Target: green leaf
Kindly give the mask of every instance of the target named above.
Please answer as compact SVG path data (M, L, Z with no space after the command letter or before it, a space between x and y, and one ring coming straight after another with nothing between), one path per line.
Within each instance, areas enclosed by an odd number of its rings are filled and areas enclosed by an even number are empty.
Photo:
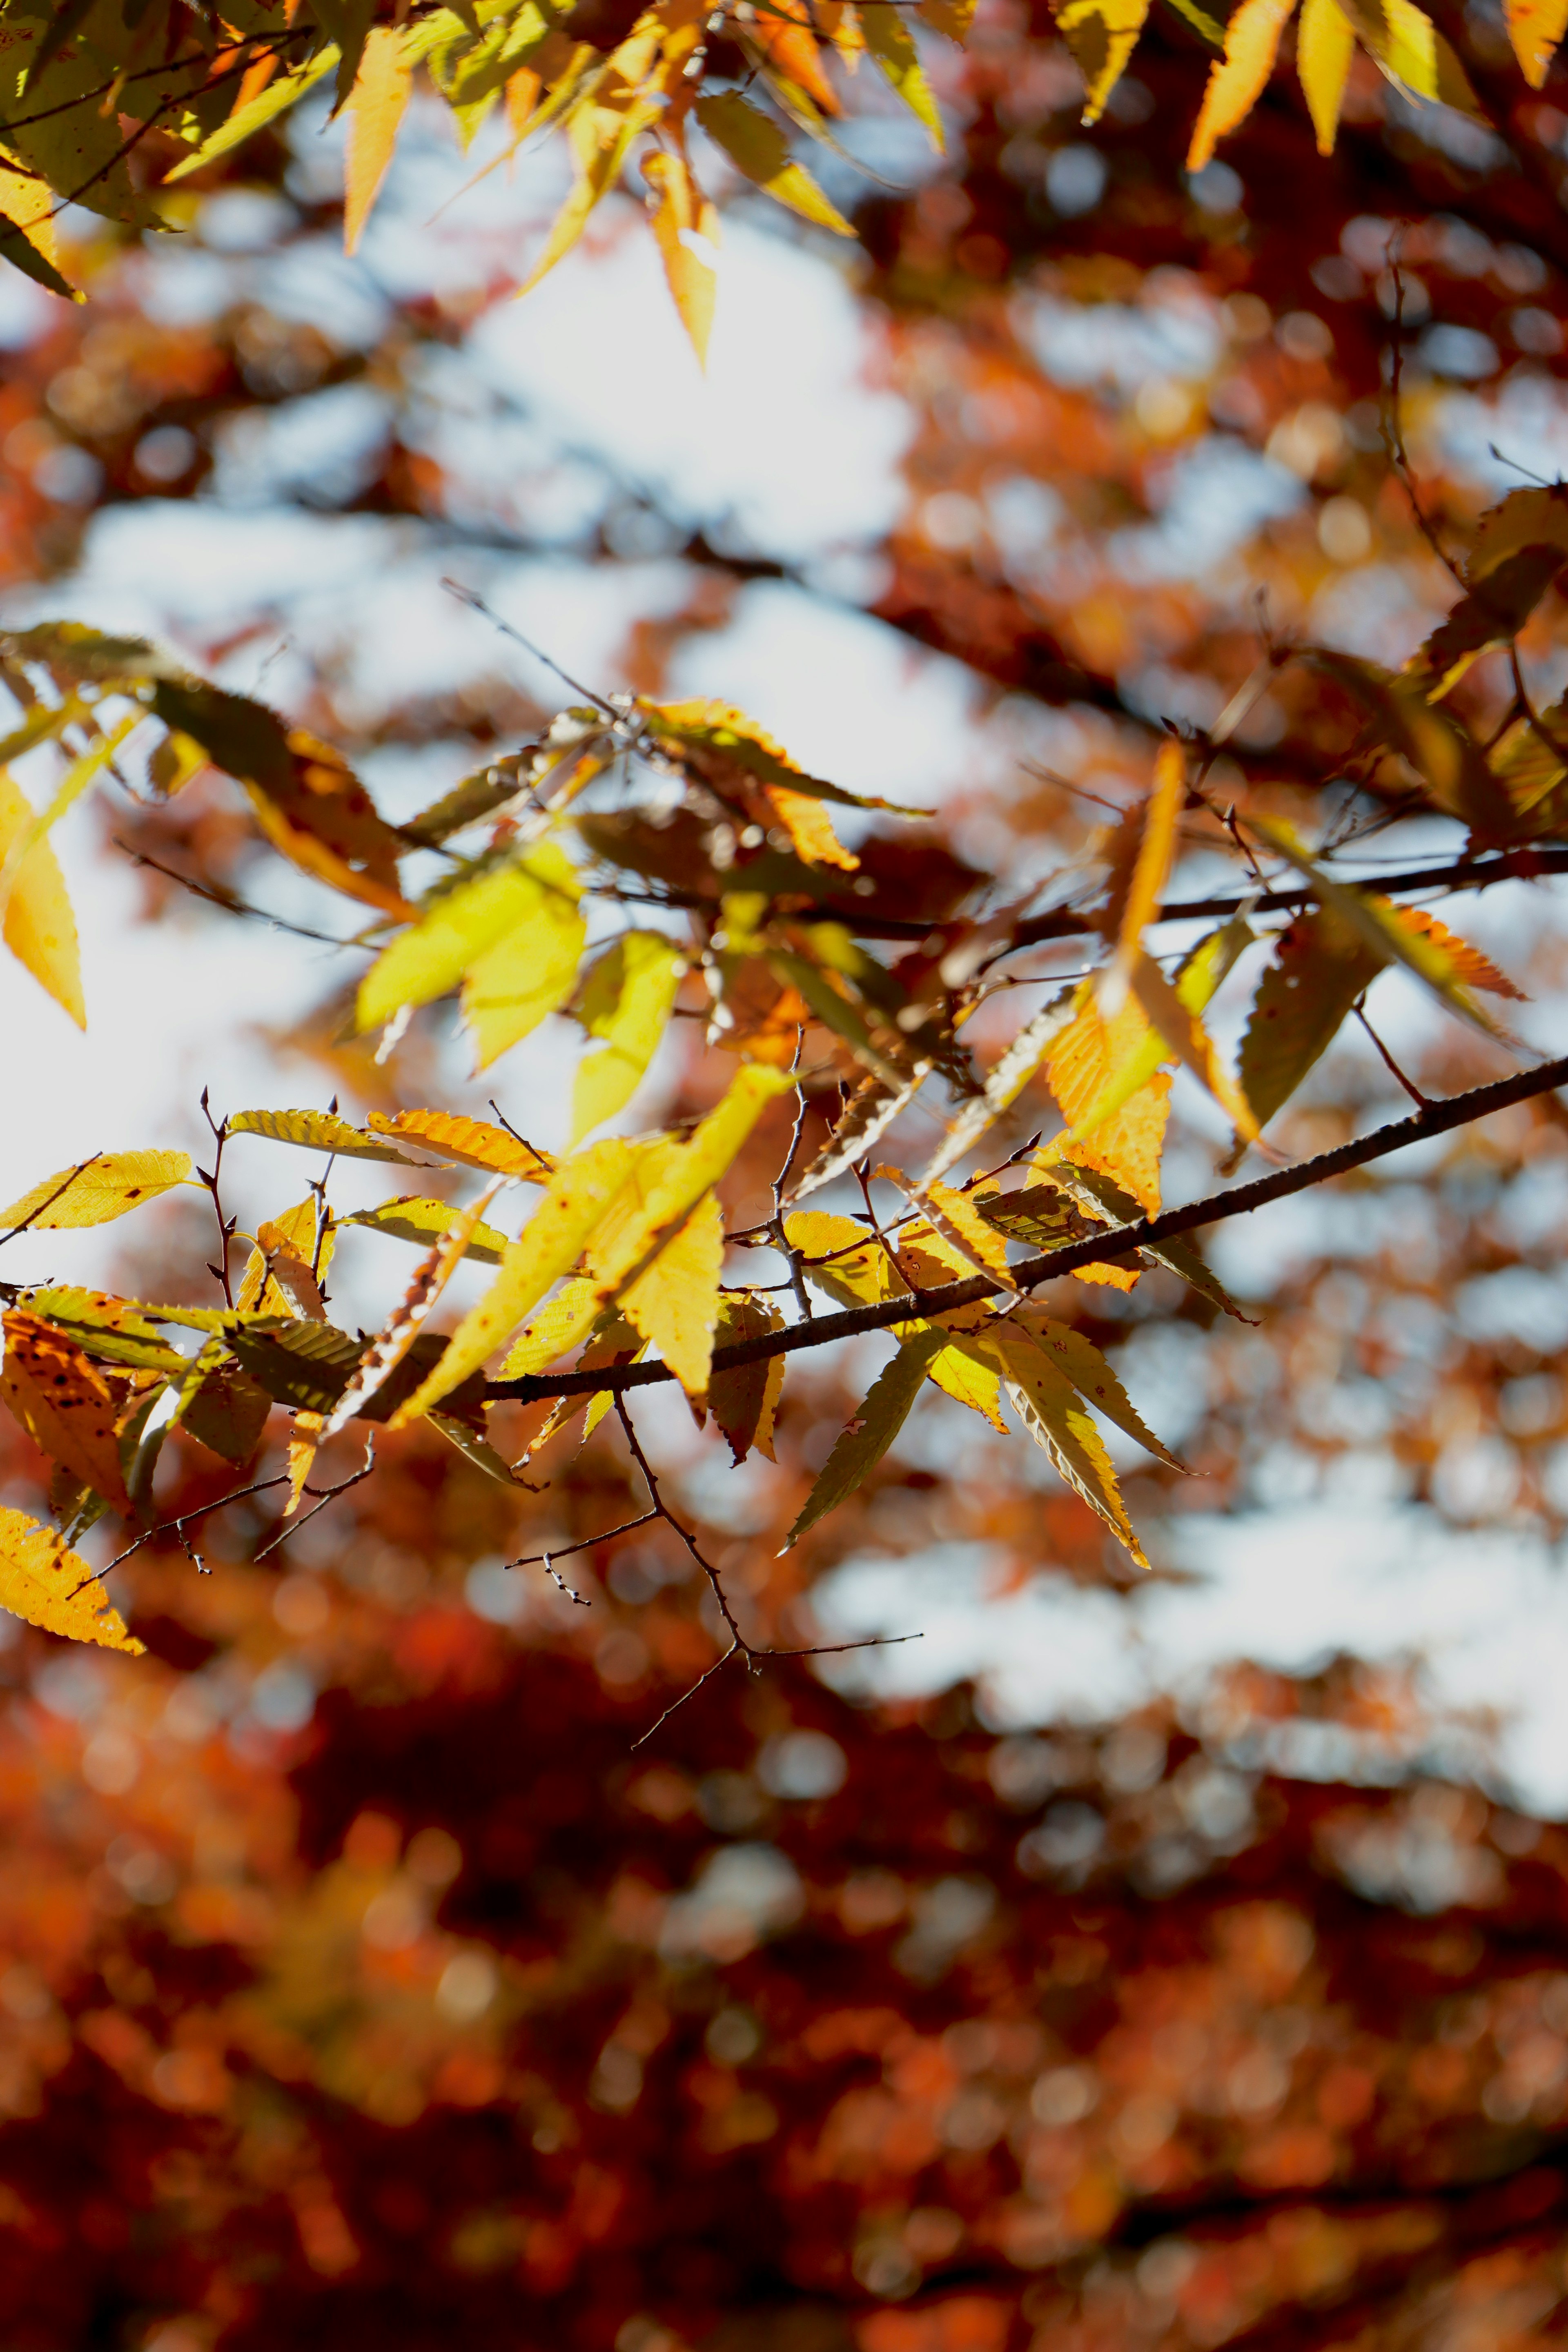
M624 935L591 967L575 1013L589 1034L605 1042L603 1052L586 1054L577 1069L574 1091L573 1143L626 1105L645 1075L667 1024L687 963L671 940L656 932L636 930Z
M440 847L447 839L490 816L518 796L522 781L511 763L496 762L464 779L397 830L413 846Z
M271 1330L239 1327L227 1334L227 1346L243 1369L275 1402L298 1411L329 1413L344 1391L363 1351L362 1340L329 1323L303 1319L275 1325Z
M158 1335L154 1324L135 1303L74 1286L55 1286L25 1292L21 1302L26 1312L56 1326L91 1360L182 1374L188 1360Z
M814 1525L854 1493L887 1452L909 1415L932 1361L948 1342L947 1333L929 1328L904 1343L886 1367L836 1443L782 1549L787 1550Z
M388 1144L331 1114L310 1109L257 1109L232 1114L226 1124L228 1135L249 1134L341 1157L405 1166L418 1165Z
M808 220L848 237L855 232L804 168L791 159L784 130L734 91L707 94L697 100L695 110L702 128L747 179L774 199Z
M945 144L940 111L919 58L916 45L900 11L886 0L860 0L858 12L868 49L901 100L927 129L936 152L942 152Z
M449 1232L462 1212L451 1203L427 1197L405 1196L339 1219L340 1226L362 1226L428 1249ZM468 1240L465 1255L481 1263L499 1265L508 1245L507 1237L488 1223L478 1223Z

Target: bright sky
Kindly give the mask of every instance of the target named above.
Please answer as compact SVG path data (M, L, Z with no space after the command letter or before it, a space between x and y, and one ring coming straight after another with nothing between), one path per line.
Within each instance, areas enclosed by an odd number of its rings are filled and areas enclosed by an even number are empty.
M726 223L720 323L705 383L673 319L649 238L620 236L627 206L595 251L569 259L529 301L492 313L446 371L432 429L486 499L526 498L560 520L561 553L542 559L430 548L394 523L289 511L277 491L324 451L348 466L377 426L374 404L313 405L227 455L220 500L116 509L99 520L79 580L9 604L13 619L55 612L196 644L257 614L275 625L223 673L238 687L288 698L300 644L342 652L368 702L385 686L444 688L506 663L536 692L551 682L440 590L439 573L457 571L567 666L605 685L627 619L679 593L668 564L595 570L571 552L574 450L598 482L607 463L683 516L745 536L807 570L870 544L898 510L907 421L897 399L879 386L837 250L763 228L741 208ZM825 1599L844 1631L922 1629L925 1640L843 1673L889 1688L938 1684L963 1671L986 1678L998 1720L1100 1717L1240 1653L1299 1667L1344 1647L1375 1657L1426 1654L1439 1703L1511 1710L1506 1759L1532 1801L1568 1809L1568 1595L1555 1564L1509 1535L1453 1535L1370 1492L1244 1520L1185 1519L1170 1541L1195 1584L1152 1586L1130 1606L1047 1580L1006 1601L985 1598L992 1564L978 1550L848 1565ZM90 821L79 811L58 835L82 927L90 1030L81 1037L9 961L0 960L0 1020L10 1041L12 1118L0 1131L0 1185L11 1191L94 1150L161 1141L202 1146L195 1098L205 1081L221 1107L321 1099L313 1072L279 1066L260 1033L288 1025L344 967L258 927L186 918L138 926L134 876L92 853ZM738 701L821 773L907 802L937 803L974 756L968 682L826 593L770 583L744 594L731 627L696 638L680 656L677 687ZM509 183L498 173L435 229L411 233L462 177L452 154L429 142L401 164L367 254L371 265L434 284L464 264L474 220L494 254L533 237L556 185L548 157ZM237 275L275 282L274 264L247 257L260 216L232 206L212 233L225 255L184 247L160 263L163 308L192 316L226 298ZM324 255L282 289L297 307L373 326L378 299L366 270ZM500 1072L508 1100L526 1093L531 1134L560 1140L562 1052L548 1037ZM271 906L345 930L342 908L279 874L265 893ZM61 1236L47 1248L47 1272L68 1278L104 1271L102 1240ZM402 812L449 780L414 762L380 779ZM8 279L0 293L0 341L16 334L38 298ZM241 1178L241 1209L276 1205L277 1166ZM1241 490L1258 511L1293 493L1252 467ZM1469 396L1455 429L1485 438Z

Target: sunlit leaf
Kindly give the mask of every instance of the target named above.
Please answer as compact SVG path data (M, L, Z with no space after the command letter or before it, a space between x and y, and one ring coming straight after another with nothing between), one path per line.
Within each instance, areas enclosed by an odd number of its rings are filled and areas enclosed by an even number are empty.
M441 895L383 952L359 986L356 1018L362 1031L378 1026L406 1005L419 1006L448 992L469 974L482 971L492 952L498 961L487 984L498 993L489 1034L501 1034L509 1016L525 1023L514 1032L520 1037L554 1005L543 1003L530 1021L529 945L531 939L555 950L579 923L575 873L557 845L545 842L521 859L458 885ZM570 985L570 974L552 1002L559 1004ZM515 985L517 1002L508 1004L503 991Z
M700 192L685 155L659 150L644 158L642 168L652 195L651 222L670 292L700 365L705 368L717 295L718 276L709 255L716 251L721 236L718 210Z
M1149 1428L1133 1406L1119 1376L1101 1352L1085 1335L1026 1305L1014 1313L1013 1320L1024 1327L1085 1399L1130 1436L1171 1468L1182 1469L1185 1466Z
M63 1334L31 1315L15 1309L4 1316L5 1360L0 1371L0 1393L14 1417L44 1452L123 1516L132 1508L125 1488L116 1426L121 1408L103 1374Z
M1042 1446L1064 1479L1108 1527L1141 1568L1149 1565L1126 1512L1110 1459L1089 1410L1068 1377L1025 1330L1002 1318L991 1331L969 1343L997 1366L1026 1431Z
M62 1538L18 1510L0 1510L0 1607L35 1625L62 1637L141 1655L145 1646L128 1633L121 1617L112 1606L104 1585L86 1561L68 1549Z
M790 158L786 136L780 127L735 92L715 92L698 99L695 110L703 129L745 177L775 200L812 222L848 237L855 232L804 168Z
M1156 759L1154 783L1143 809L1113 957L1100 979L1098 992L1102 1011L1110 1018L1125 1000L1141 951L1143 934L1163 898L1174 855L1178 822L1185 794L1185 761L1181 744L1168 740L1161 745Z
M341 1226L361 1226L427 1248L451 1231L462 1213L453 1204L428 1197L406 1196L340 1218ZM465 1255L481 1264L499 1264L508 1244L506 1235L482 1221L472 1226L465 1244Z
M411 1142L448 1161L541 1184L546 1181L556 1165L552 1159L500 1128L460 1115L417 1108L389 1116L374 1110L368 1114L367 1124L374 1130Z
M1268 80L1295 0L1242 0L1226 25L1224 56L1212 68L1187 154L1186 168L1192 173L1205 169L1219 142L1247 119Z
M380 1332L368 1343L348 1385L323 1424L320 1437L324 1443L377 1395L409 1355L424 1324L464 1257L469 1238L480 1223L484 1208L508 1180L498 1175L470 1205L460 1212L422 1261L405 1296Z
M714 1421L729 1444L734 1464L739 1465L753 1448L773 1461L773 1421L785 1371L785 1359L781 1355L747 1365L710 1373L707 1400ZM784 1328L784 1318L772 1303L733 1293L721 1296L713 1344L718 1349L760 1339Z
M339 1157L402 1165L415 1165L405 1155L332 1114L309 1109L255 1109L230 1114L226 1123L228 1135L250 1134Z
M4 919L4 937L8 949L79 1027L86 1028L77 927L55 851L47 841L41 841L16 862ZM5 770L0 767L0 858L5 859L33 821L33 809Z
M1053 8L1056 22L1085 82L1086 100L1083 119L1087 125L1098 121L1137 43L1147 15L1148 0L1056 0Z
M240 108L165 174L169 184L183 180L236 148L293 106L340 63L337 45L330 43L302 66L270 81L265 90Z
M0 1230L27 1226L41 1230L90 1226L110 1222L170 1190L191 1176L193 1163L187 1152L158 1150L102 1154L43 1180L0 1213Z
M1353 30L1338 0L1303 0L1297 32L1297 68L1313 125L1319 154L1327 155L1333 152L1354 45Z
M933 1360L945 1343L942 1332L927 1329L905 1342L881 1373L835 1444L783 1546L787 1550L812 1527L855 1492L883 1457L907 1419Z
M635 1161L631 1146L612 1138L578 1153L556 1169L541 1201L516 1242L507 1246L497 1279L480 1301L459 1322L439 1364L395 1417L400 1426L426 1412L500 1349L578 1257L628 1180Z
M618 1292L619 1304L629 1319L668 1363L689 1398L702 1402L706 1397L719 1305L719 1285L724 1255L723 1221L718 1201L710 1193L700 1202L644 1274Z
M1543 88L1552 60L1568 26L1568 0L1504 0L1504 15L1510 41L1521 69L1532 89Z
M1268 1124L1333 1040L1353 1005L1385 961L1359 932L1332 913L1313 910L1297 919L1277 942L1274 960L1261 976L1240 1050L1239 1076L1260 1126Z
M379 26L369 31L348 101L349 129L345 150L344 239L346 251L354 251L387 170L412 85L412 75L404 56L401 32L390 26Z
M591 1036L603 1041L603 1050L585 1055L577 1068L573 1095L573 1141L623 1108L645 1076L667 1024L687 962L676 946L661 933L633 931L623 934L589 970L575 1013Z
M925 127L938 153L943 151L945 144L940 110L920 62L915 42L900 12L887 0L860 0L858 11L866 46L900 99Z

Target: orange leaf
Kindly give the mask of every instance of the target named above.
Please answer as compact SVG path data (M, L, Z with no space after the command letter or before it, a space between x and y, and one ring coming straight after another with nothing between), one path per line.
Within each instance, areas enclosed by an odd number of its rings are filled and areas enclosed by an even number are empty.
M345 154L344 242L347 252L354 252L392 157L396 134L409 98L412 76L405 58L402 31L382 25L370 30L348 104L350 118Z
M825 114L837 117L843 110L824 73L817 42L812 32L805 0L757 0L750 32L752 40L774 70L804 90Z
M775 785L764 785L764 795L798 854L808 864L834 866L845 871L857 871L861 861L840 843L822 802Z
M12 1413L42 1450L123 1516L131 1513L115 1427L119 1408L106 1380L82 1351L44 1320L14 1311L4 1318L5 1353L0 1392Z
M1405 928L1427 939L1448 957L1459 982L1517 1001L1529 1001L1526 993L1509 979L1484 953L1448 929L1436 916L1424 909L1400 904L1391 908Z
M1536 90L1543 87L1552 58L1568 26L1568 0L1504 0L1504 11L1509 35L1525 79Z
M705 368L717 291L717 271L697 247L699 237L713 249L720 240L717 209L702 195L684 155L659 151L646 157L642 169L655 197L651 223L673 299L701 365Z

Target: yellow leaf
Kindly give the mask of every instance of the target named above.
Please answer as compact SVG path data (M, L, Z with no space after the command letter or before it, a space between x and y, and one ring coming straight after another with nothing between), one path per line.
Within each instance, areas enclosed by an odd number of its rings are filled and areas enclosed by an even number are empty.
M1243 123L1267 84L1294 0L1242 0L1226 26L1224 56L1214 64L1190 143L1185 167L1191 173L1202 171L1211 159L1217 142Z
M1148 0L1052 0L1056 21L1086 84L1085 124L1098 121L1135 47L1148 12Z
M20 962L79 1026L86 1027L76 924L55 852L47 841L41 841L17 863L4 920L5 942ZM4 859L33 819L34 811L6 770L0 769L0 859Z
M910 1195L963 1258L970 1269L992 1273L1010 1290L1013 1286L1009 1275L1005 1237L985 1220L971 1197L938 1182Z
M657 1348L689 1398L700 1403L706 1400L719 1305L719 1286L724 1253L723 1218L716 1197L710 1192L698 1204L678 1234L665 1244L648 1270L618 1295L620 1307L643 1337Z
M626 1286L637 1280L682 1226L701 1198L726 1173L767 1104L797 1085L793 1075L755 1064L743 1066L719 1103L705 1117L684 1145L657 1145L645 1160L647 1188L634 1214L596 1236L590 1255L590 1269L599 1285L602 1305L623 1297Z
M570 1281L535 1315L518 1337L500 1366L499 1377L509 1380L526 1376L547 1368L591 1330L601 1316L596 1285L585 1277Z
M773 1418L785 1371L785 1359L781 1355L710 1375L708 1402L715 1423L728 1442L734 1463L738 1465L753 1447L773 1461ZM771 1302L732 1293L720 1297L716 1345L725 1347L763 1337L784 1328L784 1318Z
M378 25L370 30L348 104L350 117L345 152L344 249L354 252L389 163L412 84L411 69L404 59L402 32L391 26Z
M942 1333L927 1326L900 1347L836 1443L782 1549L786 1550L819 1519L855 1492L882 1458L907 1419L931 1363L942 1346Z
M1007 1424L1002 1413L1000 1379L995 1370L966 1351L961 1345L946 1345L927 1365L927 1377L952 1399L978 1413L1001 1433L1007 1433Z
M297 70L269 83L260 94L240 106L223 123L165 174L164 184L175 184L243 142L294 104L339 63L340 52L336 43L328 45Z
M1062 1476L1111 1530L1140 1567L1149 1565L1128 1517L1107 1448L1087 1406L1067 1377L1026 1332L1008 1318L999 1318L993 1330L973 1344L999 1368L1028 1433L1042 1446Z
M1243 1095L1194 1012L1184 1002L1156 963L1142 954L1132 974L1133 990L1145 1013L1166 1042L1225 1110L1238 1136L1249 1141L1257 1139L1258 1126Z
M504 1047L496 1039L514 1042L562 1001L572 982L569 971L552 995L564 951L571 945L573 973L582 935L576 873L557 844L545 842L515 863L457 887L437 899L378 957L358 991L357 1019L361 1031L378 1026L405 1005L420 1005L441 996L467 977L472 982L477 1003L464 1002L486 1061Z
M51 271L58 272L58 257L55 218L57 200L52 189L42 178L32 178L0 163L0 215L18 229L29 247L41 257Z
M784 130L736 92L718 92L700 98L695 110L703 129L748 180L783 205L813 222L847 236L854 236L853 229L802 166L791 160Z
M1089 1402L1168 1466L1182 1470L1185 1466L1148 1427L1133 1406L1118 1374L1097 1347L1083 1334L1043 1314L1039 1309L1025 1307L1012 1318L1024 1327Z
M1185 761L1180 743L1169 740L1161 745L1156 760L1154 784L1144 810L1138 848L1123 908L1115 956L1100 980L1098 993L1101 1011L1109 1019L1123 1005L1142 946L1142 933L1160 908L1173 863L1178 822L1185 793Z
M415 1165L404 1155L367 1136L334 1114L310 1109L257 1109L229 1114L226 1123L228 1135L250 1134L342 1158L360 1159L386 1164Z
M456 1214L447 1232L439 1236L416 1273L402 1302L376 1337L368 1344L344 1391L321 1427L322 1441L335 1434L376 1395L407 1356L426 1320L466 1254L470 1238L481 1225L482 1213L509 1179L497 1175L474 1202Z
M1475 98L1455 51L1423 10L1411 0L1346 0L1346 11L1360 37L1384 73L1420 97L1439 101L1475 115L1478 110Z
M667 1025L686 963L676 946L660 933L636 930L624 935L592 966L576 1014L591 1035L603 1041L603 1051L586 1054L577 1068L574 1089L573 1142L625 1106L643 1078Z
M1153 1212L1159 1203L1159 1156L1166 1118L1170 1079L1163 1073L1146 1079L1109 1116L1096 1116L1091 1129L1087 1117L1113 1088L1119 1092L1121 1073L1130 1066L1141 1072L1154 1039L1156 1062L1166 1059L1169 1050L1157 1037L1139 1000L1131 995L1110 1021L1103 1018L1086 982L1077 1018L1056 1039L1045 1062L1047 1081L1071 1132L1056 1139L1037 1158L1042 1172L1049 1173L1050 1162L1062 1157L1103 1170ZM1136 1270L1123 1267L1115 1273L1116 1286L1130 1286Z
M84 1227L110 1222L186 1180L193 1170L189 1154L175 1150L146 1150L101 1155L45 1179L0 1213L0 1229L15 1229L24 1224L39 1230Z
M635 1156L631 1146L612 1138L577 1154L556 1170L539 1205L517 1241L507 1248L496 1282L459 1323L445 1352L424 1383L393 1417L392 1427L401 1427L419 1417L486 1362L575 1262L630 1176Z
M295 1412L286 1448L286 1465L289 1486L289 1496L281 1516L287 1519L298 1511L318 1448L318 1442L323 1424L323 1416L314 1412L300 1411Z
M262 1221L235 1300L236 1310L293 1317L300 1312L276 1277L272 1263L282 1249L324 1278L330 1266L335 1241L335 1226L330 1222L318 1244L318 1206L311 1196L273 1219Z
M130 1635L100 1580L86 1561L68 1549L60 1536L16 1510L0 1510L0 1605L26 1622L68 1639L89 1642L132 1654L143 1654L144 1645Z
M449 1202L426 1197L405 1196L341 1218L342 1225L365 1227L428 1248L441 1236L450 1232L463 1213ZM465 1242L466 1255L480 1263L499 1265L507 1245L505 1235L483 1223L475 1225Z
M7 905L21 866L43 842L50 829L111 761L115 752L145 716L140 707L74 760L58 783L45 809L39 813L28 812L27 821L13 834L0 864L0 908Z
M657 48L657 36L637 37L624 43L589 85L567 118L566 128L577 171L573 190L555 217L538 261L519 289L520 296L531 290L578 242L595 208L618 180L634 142L657 120L662 106L658 91L637 87Z
M801 1252L806 1280L839 1305L850 1307L873 1303L900 1294L908 1286L880 1244L860 1225L848 1219L824 1212L798 1212L786 1217L784 1229L791 1248Z
M1338 0L1303 0L1297 37L1297 68L1315 131L1318 152L1326 156L1333 152L1354 43L1353 30Z
M1553 56L1568 26L1568 0L1504 0L1504 12L1510 37L1525 79L1532 89L1542 89Z
M775 784L763 785L765 796L798 855L807 863L852 872L859 868L860 859L839 842L825 805L817 799Z
M373 1110L367 1116L367 1125L376 1131L405 1139L447 1160L488 1171L503 1173L542 1185L554 1171L554 1160L500 1128L465 1116L416 1108L390 1116Z
M651 226L660 252L669 289L701 367L705 367L716 300L717 271L701 248L716 251L721 236L718 211L701 193L684 155L658 150L645 158L642 168L653 195Z
M944 139L940 111L921 64L914 40L900 11L886 0L860 0L858 11L866 47L901 100L926 128L937 152L944 152Z

